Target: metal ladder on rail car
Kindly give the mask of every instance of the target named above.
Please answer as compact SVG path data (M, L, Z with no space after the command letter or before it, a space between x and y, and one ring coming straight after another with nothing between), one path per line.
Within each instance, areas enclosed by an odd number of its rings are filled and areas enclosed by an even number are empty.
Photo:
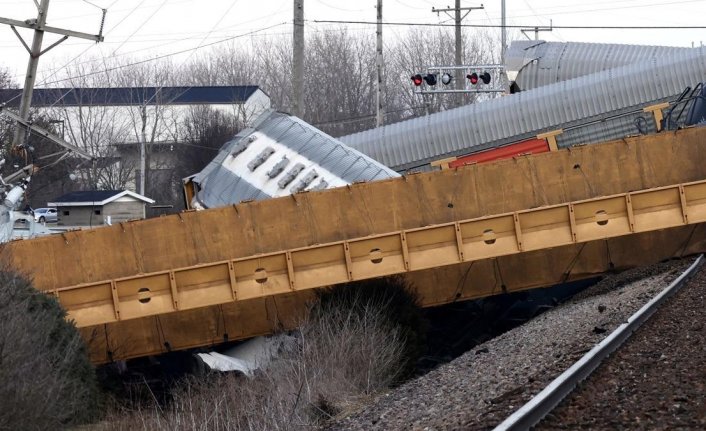
M675 101L671 108L667 112L662 122L662 130L675 130L687 126L698 124L706 123L706 88L703 82L699 82L693 89L688 85ZM688 105L689 107L685 120L683 124L679 122ZM678 107L680 107L676 116L674 114ZM691 105L688 104L693 101Z

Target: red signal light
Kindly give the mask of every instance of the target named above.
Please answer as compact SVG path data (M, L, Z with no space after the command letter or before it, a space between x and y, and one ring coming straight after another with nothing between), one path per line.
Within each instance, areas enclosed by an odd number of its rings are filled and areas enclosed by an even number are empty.
M415 86L419 86L422 84L423 80L422 76L420 74L416 74L411 77L411 78Z
M490 76L489 72L486 71L479 75L478 73L474 72L470 74L467 75L467 77L470 81L472 85L478 84L480 80L481 81L485 84L489 84L491 80L491 76Z

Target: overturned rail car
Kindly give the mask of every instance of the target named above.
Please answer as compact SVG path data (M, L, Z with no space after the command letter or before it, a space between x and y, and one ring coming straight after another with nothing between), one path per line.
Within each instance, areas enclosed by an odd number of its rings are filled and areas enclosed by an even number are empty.
M410 279L423 307L544 286L592 276L616 268L624 268L706 250L706 128L690 128L676 131L566 149L332 189L128 223L5 244L0 251L3 263L30 276L37 288L56 295L87 340L93 362L100 363L213 344L265 334L297 324L316 288L399 273Z

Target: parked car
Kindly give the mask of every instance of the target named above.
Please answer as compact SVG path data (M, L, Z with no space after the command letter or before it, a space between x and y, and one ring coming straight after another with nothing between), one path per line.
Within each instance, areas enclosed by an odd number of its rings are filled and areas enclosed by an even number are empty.
M56 222L58 221L58 214L56 208L39 208L34 210L34 220L41 223Z

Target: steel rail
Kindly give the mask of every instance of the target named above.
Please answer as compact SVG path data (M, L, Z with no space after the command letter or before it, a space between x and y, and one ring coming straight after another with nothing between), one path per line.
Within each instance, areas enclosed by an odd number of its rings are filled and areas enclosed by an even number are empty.
M665 301L679 290L695 273L703 264L704 256L700 255L692 265L668 286L627 320L568 369L554 380L528 402L494 428L494 431L510 431L527 430L538 423L548 414L566 397L574 390L578 383L587 378L602 362L606 358L623 344L644 322L648 320Z

